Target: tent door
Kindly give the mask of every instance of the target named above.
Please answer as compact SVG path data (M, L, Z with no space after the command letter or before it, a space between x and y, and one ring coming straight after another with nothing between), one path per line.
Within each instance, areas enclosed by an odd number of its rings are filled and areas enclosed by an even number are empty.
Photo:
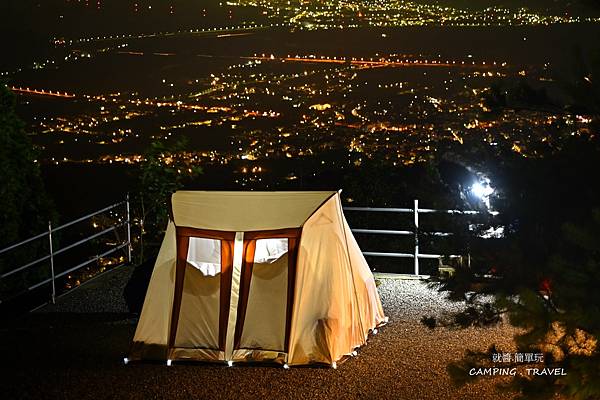
M210 350L230 361L234 350L256 350L283 353L287 353L294 289L297 251L300 229L253 233L208 231L188 228L177 228L177 261L172 315L169 342L169 349Z
M216 354L225 350L226 343L227 317L229 313L230 291L232 276L233 252L234 239L232 234L213 231L206 231L177 227L177 259L173 305L169 342L169 349L187 349L191 352L195 349L208 350Z
M240 287L240 295L238 307L234 345L234 349L286 352L287 345L286 341L289 322L288 314L291 307L290 301L293 288L290 283L295 275L295 248L296 238L266 238L245 240Z

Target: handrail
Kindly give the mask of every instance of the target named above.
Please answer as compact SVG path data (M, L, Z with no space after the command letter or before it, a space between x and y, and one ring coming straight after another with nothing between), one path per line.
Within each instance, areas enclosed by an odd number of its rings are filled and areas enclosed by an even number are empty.
M0 250L0 254L21 246L30 242L48 235L48 231L40 234L20 242Z
M125 200L104 208L95 212L79 218L75 220L52 229L52 232L56 232L70 226L75 224L84 220L105 212L122 205L126 203L128 201L126 200Z
M127 243L122 243L121 245L105 252L78 265L60 273L55 276L55 278L58 278L68 274L76 270L97 260L123 248L129 244ZM28 288L29 292L30 291L45 284L50 283L52 278L45 279L46 280L36 284Z
M393 230L381 230L361 229L351 229L352 232L359 233L383 234L392 235L413 235L414 233L413 231Z
M472 215L487 214L493 216L497 216L499 212L493 211L461 210L448 210L425 208L420 208L418 200L414 200L414 208L358 207L343 207L343 211L380 212L403 213L412 213L414 218L413 230L395 230L375 229L355 228L350 231L360 234L399 235L414 236L414 253L385 252L377 252L365 251L362 255L376 257L407 258L414 258L414 275L419 276L419 259L441 259L445 255L437 254L425 254L419 252L419 238L420 234L432 236L445 237L452 236L454 233L446 232L421 232L419 228L419 213L438 213L458 215ZM462 257L459 255L447 255L445 257L454 258Z
M92 235L84 239L78 241L61 249L54 252L53 251L53 255L57 255L65 252L73 248L91 240L92 240L105 234L115 230L120 227L124 226L127 222L121 222L123 223L116 224L102 231Z
M382 212L390 212L407 213L411 213L415 210L408 208L396 208L374 207L343 207L343 210L348 211L359 211Z
M440 209L418 208L418 213L444 213L449 214L470 215L474 215L487 213L488 215L496 216L500 214L496 211L488 211L486 212L474 210L460 210L452 209L446 210ZM380 212L410 213L414 213L415 209L413 208L403 208L369 207L342 207L346 211L357 211Z
M125 200L118 202L54 228L50 222L48 225L48 231L14 244L6 248L0 250L0 254L2 254L36 240L47 237L49 242L49 253L37 259L4 273L0 274L0 280L25 270L44 261L50 260L50 277L34 284L25 290L9 298L14 298L49 283L52 283L52 302L54 302L56 294L55 283L56 279L66 275L106 256L126 247L127 247L127 258L130 263L132 258L131 247L131 224L130 205L129 194ZM107 251L66 270L55 274L54 269L54 257L92 240L114 231L125 226L127 227L126 241L120 241L119 244ZM117 222L99 232L94 233L82 239L58 249L53 248L52 234L56 232L114 209L124 205L127 207L123 210L126 214L125 219L119 218ZM1 304L4 299L0 299Z
M0 274L0 279L2 279L9 276L26 269L38 263L46 260L50 258L51 257L50 255L46 255L46 256L40 258L20 267L10 271L1 275Z
M4 253L40 238L47 236L51 232L56 232L70 226L75 224L84 220L105 212L117 207L127 202L125 201L121 201L90 214L64 224L58 227L53 228L49 231L44 232L37 235L14 244L0 250L0 254Z

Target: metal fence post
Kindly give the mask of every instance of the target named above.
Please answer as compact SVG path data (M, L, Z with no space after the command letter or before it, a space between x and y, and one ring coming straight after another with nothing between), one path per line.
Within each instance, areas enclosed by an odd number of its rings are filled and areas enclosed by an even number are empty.
M53 245L52 234L52 224L49 220L48 225L49 248L50 256L51 278L51 287L52 291L51 296L51 300L52 304L55 304L56 294L55 280L54 259Z
M419 220L418 209L419 207L417 198L414 201L414 206L413 210L414 216L414 238L415 242L414 255L414 274L419 276Z
M132 259L132 253L131 232L131 225L130 204L130 197L128 192L127 194L126 200L127 220L127 225L128 255L128 262L131 263Z

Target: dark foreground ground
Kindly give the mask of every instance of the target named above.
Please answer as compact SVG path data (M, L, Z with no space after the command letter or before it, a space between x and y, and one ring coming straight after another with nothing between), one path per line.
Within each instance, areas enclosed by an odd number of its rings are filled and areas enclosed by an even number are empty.
M56 306L49 306L15 321L3 321L0 333L0 353L2 357L0 377L0 399L262 399L505 399L512 395L500 391L489 378L462 388L453 387L445 369L448 362L460 358L466 348L485 350L491 342L499 343L505 351L511 351L513 330L507 325L483 329L451 330L445 329L429 330L419 322L421 316L452 310L461 306L450 302L418 281L383 279L379 287L382 301L390 322L361 349L358 356L343 363L336 369L307 367L285 370L281 367L259 366L226 366L202 364L191 365L137 364L123 365L122 360L126 354L135 329L136 317L129 313L121 293L131 273L131 267L122 267L108 273L60 298Z

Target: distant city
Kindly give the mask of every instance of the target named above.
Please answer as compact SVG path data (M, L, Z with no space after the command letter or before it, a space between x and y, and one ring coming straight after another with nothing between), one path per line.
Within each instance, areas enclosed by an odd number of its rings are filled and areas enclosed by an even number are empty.
M272 1L240 0L208 3L206 7L175 2L112 3L101 1L56 1L55 15L88 18L91 11L133 15L152 12L160 28L154 32L111 25L105 32L68 37L56 29L47 37L45 58L6 67L1 76L19 97L20 111L25 119L33 141L41 150L39 162L44 165L113 164L132 165L140 162L151 141L170 141L185 137L190 148L178 155L190 166L199 164L209 176L212 167L225 168L232 176L230 184L240 188L277 188L321 171L358 167L367 159L398 167L424 162L435 154L439 143L472 139L493 147L503 142L523 157L538 157L560 145L560 134L586 135L591 121L587 116L558 109L491 110L487 97L492 87L503 82L527 82L552 97L564 96L556 80L556 71L568 69L568 57L563 56L578 45L591 46L600 29L598 17L535 11L526 8L490 7L470 10L438 4L404 1ZM187 12L194 6L198 27L189 26L195 19L186 14L181 29L166 29L175 23L161 19Z

